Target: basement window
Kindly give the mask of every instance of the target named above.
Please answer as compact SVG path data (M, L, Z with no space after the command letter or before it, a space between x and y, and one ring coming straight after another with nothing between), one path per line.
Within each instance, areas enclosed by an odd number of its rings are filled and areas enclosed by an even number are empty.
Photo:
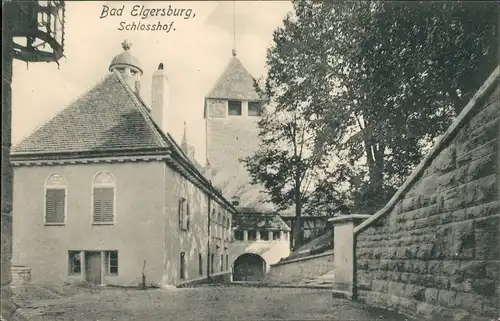
M79 251L69 251L69 275L80 275L81 273L81 252Z
M229 101L228 104L228 115L233 116L241 116L242 114L242 102L240 101Z
M108 275L118 275L118 251L111 251L107 252L107 260L108 270L107 268Z

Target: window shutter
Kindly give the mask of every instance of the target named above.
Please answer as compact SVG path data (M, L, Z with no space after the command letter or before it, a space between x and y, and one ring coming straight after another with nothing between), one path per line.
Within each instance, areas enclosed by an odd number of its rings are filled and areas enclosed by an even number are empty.
M102 189L100 188L94 188L93 193L93 220L98 223L103 221L103 214Z
M103 221L106 222L113 222L114 220L114 188L103 188Z
M179 201L178 207L179 223L179 227L182 228L183 228L183 218L182 211L183 201L181 198Z
M186 206L186 229L189 230L190 226L190 211L189 202Z
M94 188L93 203L94 212L93 213L93 218L94 222L98 223L109 222L114 222L114 188Z
M46 189L46 215L45 219L46 223L64 223L65 213L65 189Z

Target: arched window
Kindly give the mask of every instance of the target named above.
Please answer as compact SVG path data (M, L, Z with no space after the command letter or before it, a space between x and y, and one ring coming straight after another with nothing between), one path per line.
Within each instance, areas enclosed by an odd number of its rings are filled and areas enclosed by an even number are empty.
M56 225L65 224L66 220L66 201L67 183L63 175L58 173L50 174L45 183L45 211L44 216L45 224L54 224Z
M115 219L115 191L116 183L114 177L111 173L106 171L98 173L94 178L93 183L93 224L110 224L114 223Z

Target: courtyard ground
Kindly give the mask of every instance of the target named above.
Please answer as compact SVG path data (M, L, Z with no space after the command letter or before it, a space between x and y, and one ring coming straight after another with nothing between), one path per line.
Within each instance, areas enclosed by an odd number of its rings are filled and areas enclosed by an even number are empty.
M14 289L16 302L20 306L14 320L93 320L97 321L120 320L174 320L178 321L199 320L212 320L216 321L231 320L320 320L354 321L385 320L403 321L405 318L390 312L367 308L356 302L333 298L330 291L322 289L278 288L264 288L233 286L218 286L178 289L152 289L144 290L113 288L93 289L70 286L49 286L31 285L27 287Z

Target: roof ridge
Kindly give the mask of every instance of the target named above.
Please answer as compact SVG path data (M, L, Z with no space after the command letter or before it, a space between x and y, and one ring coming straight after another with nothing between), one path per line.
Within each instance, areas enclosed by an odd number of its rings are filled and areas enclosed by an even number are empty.
M51 121L57 116L68 108L75 104L79 101L85 97L100 84L113 75L108 73L106 76L102 77L100 81L94 83L90 88L83 92L74 99L68 103L63 108L58 110L53 113L46 119L40 124L27 134L14 145L13 144L12 149L14 149L25 141L33 135L39 130L46 125Z
M211 98L212 94L218 85L221 80L226 74L226 73L233 62L234 61L236 61L247 74L255 81L256 79L248 70L242 62L235 56L233 56L230 60L228 64L226 66L224 70L219 76L211 89L205 98Z
M205 98L209 98L212 93L215 89L222 78L225 74L231 64L233 60L237 59L236 56L233 56L226 65L226 66L223 71L217 78L212 87L209 91Z
M159 128L157 128L151 118L148 111L144 111L145 107L143 104L127 83L125 81L121 75L117 70L113 70L114 75L118 78L119 82L122 84L132 100L134 104L144 118L147 124L149 125L158 141L163 147L167 147L168 145L165 140L159 132Z

